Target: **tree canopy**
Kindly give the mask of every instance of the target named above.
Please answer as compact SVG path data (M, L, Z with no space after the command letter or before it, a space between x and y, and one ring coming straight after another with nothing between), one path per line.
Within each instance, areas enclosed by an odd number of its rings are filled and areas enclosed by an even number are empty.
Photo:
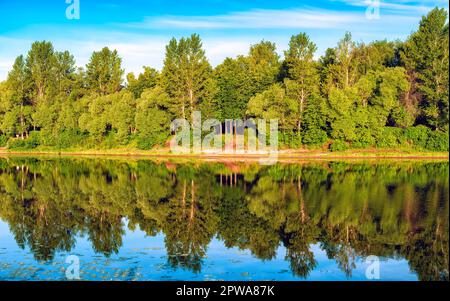
M280 120L280 146L287 148L312 147L336 150L351 148L407 148L448 151L449 97L449 29L446 10L435 8L422 18L417 30L404 41L374 41L369 43L355 42L348 31L335 47L328 48L320 58L316 57L317 45L305 32L293 35L283 56L279 55L275 44L265 40L250 46L248 54L226 59L214 68L209 62L198 34L170 40L166 47L163 68L159 71L148 66L143 66L143 72L137 75L128 73L125 81L121 58L117 51L106 47L93 53L85 68L77 67L73 56L67 51L56 51L50 41L38 41L33 43L27 55L17 57L5 81L0 83L0 147L29 149L39 147L50 149L135 147L146 149L165 145L171 134L169 123L176 118L184 118L192 123L194 111L201 111L203 118L215 118L222 122L228 119L245 119L253 117Z

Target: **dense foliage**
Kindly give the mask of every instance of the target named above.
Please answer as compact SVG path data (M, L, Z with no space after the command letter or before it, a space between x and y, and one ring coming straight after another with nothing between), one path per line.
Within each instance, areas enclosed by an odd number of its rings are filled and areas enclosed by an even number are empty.
M163 232L168 263L172 268L180 267L197 272L201 270L208 246L214 238L220 239L227 247L248 250L259 259L270 260L275 258L280 246L285 248L285 259L289 262L292 273L299 277L306 277L318 265L311 245L319 245L329 259L333 259L347 276L351 275L357 260L371 255L406 259L411 269L422 280L449 280L449 265L449 167L447 162L389 162L348 164L341 162L325 162L302 165L294 164L261 165L197 163L178 164L174 162L157 163L148 160L64 159L27 159L17 158L0 159L0 219L7 223L18 245L29 250L38 261L51 261L58 252L70 253L74 249L79 236L86 237L95 252L108 256L118 253L123 244L127 220L129 229L140 229L151 237Z
M350 33L346 33L336 47L328 49L320 59L314 59L317 47L304 32L292 37L282 59L277 53L275 44L265 41L251 46L248 54L226 59L214 68L209 64L199 36L194 34L187 38L173 39L167 44L164 65L160 72L147 66L139 76L129 73L123 81L124 72L118 52L107 48L93 53L85 69L76 67L74 57L68 52L55 51L51 43L46 41L34 42L26 57L18 56L6 81L0 83L0 146L23 149L42 147L61 149L74 148L109 148L129 146L147 149L164 145L170 135L170 121L176 118L185 118L191 121L193 111L201 110L203 118L242 119L256 117L279 120L281 146L296 148L304 146L328 148L332 150L375 147L384 148L407 148L448 151L449 97L449 30L446 10L435 8L422 18L418 30L412 33L405 42L375 41L368 44L354 42Z

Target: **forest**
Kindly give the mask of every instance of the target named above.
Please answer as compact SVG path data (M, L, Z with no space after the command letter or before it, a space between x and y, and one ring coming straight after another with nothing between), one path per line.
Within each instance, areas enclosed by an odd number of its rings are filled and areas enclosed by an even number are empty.
M312 38L303 32L292 36L287 50L280 57L274 43L264 40L250 47L248 54L226 59L216 67L210 65L197 33L180 39L173 38L167 45L162 70L145 66L141 74L125 73L119 53L106 47L93 53L84 69L76 65L74 56L67 51L56 51L50 41L35 41L26 56L21 55L16 58L6 80L0 83L0 148L21 150L38 149L56 150L128 148L146 150L164 147L171 136L170 122L178 117L190 120L193 111L201 111L203 118L232 119L262 118L279 120L279 147L295 149L303 148L336 151L361 148L402 149L438 151L449 151L449 30L446 10L435 8L422 18L418 27L405 41L374 41L368 44L354 41L348 31L335 47L327 49L324 55L317 58L317 47Z

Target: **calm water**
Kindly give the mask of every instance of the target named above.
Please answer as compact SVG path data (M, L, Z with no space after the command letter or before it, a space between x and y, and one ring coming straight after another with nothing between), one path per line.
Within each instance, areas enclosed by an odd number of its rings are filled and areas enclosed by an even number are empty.
M372 262L366 260L368 256L378 256L380 280L449 280L449 162L397 162L393 161L345 163L339 162L324 162L262 166L255 164L192 162L170 162L138 160L22 158L0 158L0 280L66 280L66 269L71 265L65 261L69 255L79 256L81 280L366 280L366 271Z

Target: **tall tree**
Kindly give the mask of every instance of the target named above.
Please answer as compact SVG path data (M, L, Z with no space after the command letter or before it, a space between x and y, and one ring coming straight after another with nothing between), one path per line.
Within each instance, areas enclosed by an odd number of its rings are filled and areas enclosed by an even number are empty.
M174 101L174 105L179 108L181 115L180 117L185 118L190 115L196 110L201 109L206 110L211 102L213 94L215 90L212 78L212 69L205 55L200 38L197 34L193 34L188 38L182 38L178 41L173 38L166 47L166 55L162 72L161 82L166 91Z
M448 14L444 8L440 9L436 8L429 12L427 16L422 17L418 30L411 35L405 43L403 51L401 53L401 57L410 74L413 83L422 97L420 104L422 111L422 115L426 124L436 129L441 129L448 128L449 100L449 26L447 22Z
M72 91L75 78L75 70L76 70L74 57L67 50L62 52L56 52L55 55L55 71L54 69L55 77L56 88L58 94L62 94L63 97L67 97Z
M29 82L27 74L27 68L23 56L17 57L14 63L13 68L9 73L7 81L12 92L12 103L10 104L8 116L10 120L14 120L13 116L17 117L16 121L19 121L19 126L15 127L23 140L25 135L28 133L28 128L29 124L27 124L31 110L28 101L26 93ZM9 119L6 117L5 121Z
M49 89L54 83L55 76L54 71L55 71L56 59L52 43L45 41L34 42L31 47L26 60L26 67L32 82L32 95L31 95L34 105L47 99Z
M91 91L99 93L103 95L116 92L120 90L122 82L122 78L124 71L121 67L121 59L118 55L117 50L111 51L108 47L104 47L101 51L93 52L89 62L86 66L86 70L87 82Z
M346 32L343 38L339 42L336 48L336 59L338 64L337 73L337 82L340 87L346 88L352 85L356 81L355 74L356 74L355 70L356 68L354 60L354 50L356 46L352 39L351 33Z
M317 49L316 45L311 41L306 33L301 33L291 37L289 45L289 50L285 52L285 65L287 76L285 83L286 86L291 98L296 99L298 102L297 131L300 138L303 115L306 107L308 98L314 93L318 92L318 74L315 61L314 63L314 54Z
M249 62L249 74L253 83L252 89L254 94L261 92L268 88L278 80L280 69L279 55L276 52L276 46L274 43L267 41L262 41L259 43L251 46L248 58Z
M152 88L156 86L159 74L157 70L146 66L144 66L144 72L139 74L140 75L136 78L133 72L127 74L127 87L133 94L136 99L139 98L144 90Z

